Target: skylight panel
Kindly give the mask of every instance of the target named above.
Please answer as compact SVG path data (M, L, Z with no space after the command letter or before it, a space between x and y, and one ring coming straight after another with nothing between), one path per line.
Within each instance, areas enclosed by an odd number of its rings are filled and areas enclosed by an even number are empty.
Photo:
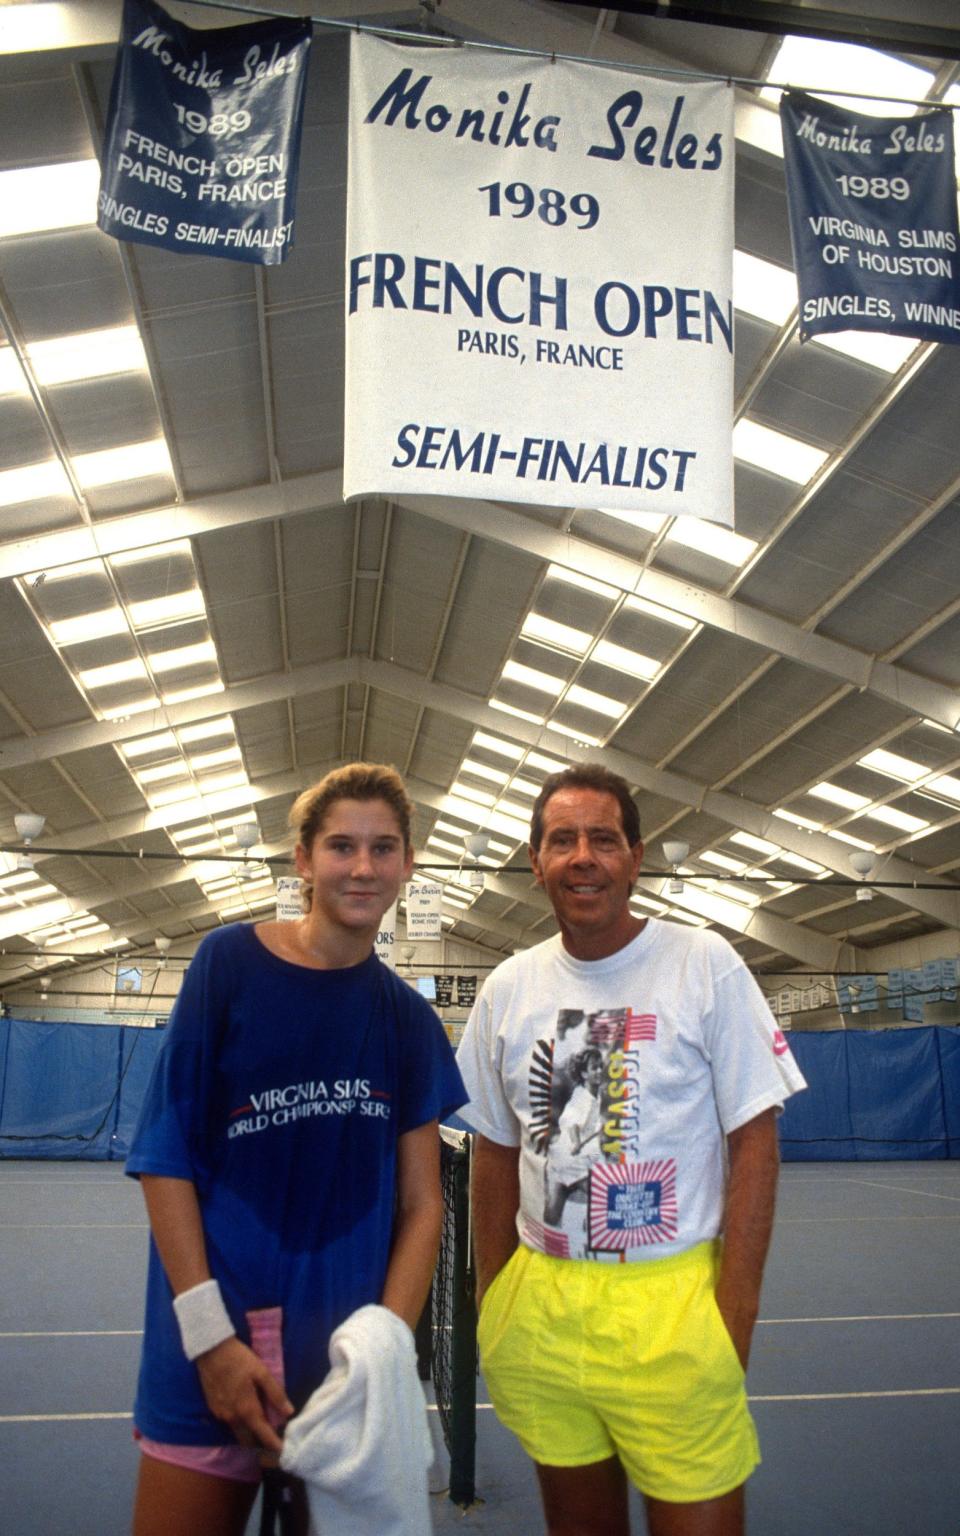
M87 669L80 669L77 674L82 685L87 689L112 686L147 676L145 664L140 657L133 657L123 661Z
M149 627L156 627L205 615L205 607L202 593L199 588L192 588L185 591L147 600L132 602L128 605L131 618L136 629L140 630Z
M154 807L159 808L193 800L196 792L195 787L191 781L168 789L151 792L150 801ZM219 839L216 844L219 848Z
M531 750L527 753L524 766L533 768L547 774L564 771L568 764L562 761L548 757L539 752Z
M855 847L871 851L875 851L875 845L843 830L839 829L827 829L826 835Z
M512 660L508 660L503 669L502 680L515 682L524 686L555 696L559 695L565 686L564 680L539 669L532 668Z
M101 713L104 720L124 721L136 714L154 710L159 706L159 699L154 695L149 695L136 700L102 709Z
M775 809L772 814L793 824L805 830L813 832L819 832L823 830L822 824L791 811L783 809Z
M820 876L827 872L825 866L808 859L803 856L782 849L778 855L779 859L810 874Z
M784 38L766 76L779 84L792 83L820 96L849 112L878 116L899 116L910 115L902 100L915 100L927 96L933 77L930 72L884 52L860 45L789 35ZM768 86L760 93L762 99L778 102L781 92L774 86ZM859 87L871 93L867 97L835 96L830 91L851 92Z
M443 820L439 817L435 824L435 831L440 831L449 833L458 838L462 839L465 835L463 829ZM463 852L462 847L458 847L458 851Z
M86 490L110 484L121 483L154 475L173 476L169 453L165 440L160 438L151 441L126 445L73 456L73 466L81 489Z
M593 637L589 632L558 622L536 613L528 613L524 620L521 633L525 636L582 656L588 648Z
M805 485L829 457L826 452L789 435L776 431L743 416L735 425L733 435L733 450L735 458L797 484Z
M930 771L925 765L883 749L876 749L857 761L859 765L904 783L911 783L921 778Z
M632 596L627 598L625 606L628 611L641 612L654 618L671 624L689 631L696 627L697 621L693 618L641 597Z
M110 564L118 569L159 559L168 559L177 558L192 559L191 541L183 539L176 539L152 545L119 552L110 556Z
M897 372L919 345L915 338L897 336L879 332L841 331L816 335L815 344L861 361L889 374Z
M39 232L96 224L96 201L101 169L96 158L0 171L0 239Z
M510 781L509 788L510 792L523 794L535 799L540 791L540 785L532 781L526 779L520 776L514 776Z
M544 717L496 699L491 699L489 703L491 708L495 709L539 726L544 725Z
M471 758L464 758L461 771L470 772L477 776L499 785L505 785L510 775L502 770L495 769Z
M52 459L39 463L0 471L0 507L50 498L72 498L73 492L62 466L58 460Z
M0 346L0 397L28 394L28 387L17 356L13 348L8 345Z
M140 334L136 326L127 325L107 328L29 343L25 350L38 382L46 388L61 383L93 379L129 372L146 370L147 362Z
M617 507L605 507L596 509L601 515L609 517L654 535L659 534L667 520L668 514L643 512Z
M618 596L617 589L606 584L556 564L551 564L547 569L547 579L555 579L596 595L613 600Z
M178 777L185 777L187 773L186 765L180 758L172 762L136 769L136 776L142 784L147 784L167 780Z
M825 781L817 784L810 788L807 793L819 799L824 800L848 810L859 810L869 804L869 797L848 790Z
M746 562L757 548L757 542L718 525L692 516L680 516L675 518L665 538L665 543L676 543L695 550L738 568Z
M460 796L481 806L492 807L495 803L496 797L489 793L477 789L472 786L463 784L458 778L451 787L451 793Z
M458 845L432 833L426 840L427 847L434 846L440 848L457 858L462 857L464 852L462 845Z
M930 791L943 796L950 800L960 802L960 778L949 775L940 775L930 781L924 788L924 792Z
M110 608L62 620L49 622L49 630L57 646L65 646L116 635L129 633L129 626L121 607L115 606Z
M905 832L915 832L928 828L931 824L927 821L888 805L880 805L864 811L863 815Z
M627 710L627 705L599 692L574 684L567 691L565 702L603 715L612 719L620 719Z
M185 744L190 744L217 736L229 734L233 735L235 731L234 723L230 716L223 716L216 719L185 726L179 727L177 733L181 742Z
M779 845L744 831L737 831L729 835L729 840L741 846L747 847L754 851L770 856L780 855L783 851Z
M644 895L632 894L630 900L631 906L637 906L654 911L657 914L665 912L669 909L666 904Z
M746 863L713 850L705 850L697 856L702 862L706 862L733 873L741 873L748 867Z
M239 745L233 745L195 756L189 758L190 769L200 772L228 763L242 761L242 754Z
M760 318L781 328L798 304L798 292L795 274L789 270L735 248L733 260L733 291L734 307L742 312Z
M472 745L484 749L517 762L523 755L524 749L516 744L482 731L477 731L474 735Z
M598 642L592 654L592 659L615 670L646 680L652 679L660 671L661 663L657 660L606 640Z
M206 663L215 663L217 658L214 643L208 640L185 646L150 653L149 658L151 669L156 674L164 673Z

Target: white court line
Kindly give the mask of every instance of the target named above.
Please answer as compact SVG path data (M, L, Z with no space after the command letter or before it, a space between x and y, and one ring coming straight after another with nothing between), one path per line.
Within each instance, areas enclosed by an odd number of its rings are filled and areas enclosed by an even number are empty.
M758 1318L757 1325L775 1325L864 1322L939 1319L943 1318L950 1319L960 1318L960 1312L934 1312L930 1313L835 1316L782 1318Z
M7 1338L52 1338L75 1337L101 1337L142 1336L143 1329L129 1329L127 1330L71 1330L49 1331L0 1331L0 1339Z
M831 1217L821 1216L808 1218L778 1216L776 1222L777 1227L795 1224L815 1224L819 1225L830 1223L875 1222L880 1223L913 1222L939 1222L960 1220L960 1214L952 1214L939 1215L879 1216L843 1216Z
M148 1230L148 1224L145 1220L141 1222L86 1222L26 1223L18 1223L0 1222L0 1230L63 1230L86 1229L136 1229Z
M854 1179L842 1176L842 1181L853 1183L859 1186L874 1187L919 1195L923 1197L952 1201L960 1204L960 1195L946 1195L923 1190L918 1190L898 1184L888 1184L880 1181L867 1179Z
M132 1420L132 1412L88 1412L86 1413L61 1413L14 1415L0 1415L0 1424L91 1421L108 1420Z
M808 1402L865 1399L875 1399L953 1395L960 1395L960 1386L924 1389L901 1389L861 1392L845 1392L806 1394L760 1395L748 1394L748 1402Z

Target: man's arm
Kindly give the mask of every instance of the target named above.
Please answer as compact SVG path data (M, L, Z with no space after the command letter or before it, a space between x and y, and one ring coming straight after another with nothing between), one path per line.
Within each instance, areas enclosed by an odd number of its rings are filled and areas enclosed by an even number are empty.
M518 1242L516 1218L520 1202L519 1170L520 1148L500 1144L478 1134L474 1143L471 1189L475 1263L477 1279L476 1296L478 1308L488 1286L516 1249Z
M747 1365L753 1329L757 1318L764 1267L772 1230L779 1161L775 1111L772 1107L728 1134L729 1169L721 1265L716 1291L716 1301L744 1369Z
M250 1348L233 1336L197 1357L195 1361L208 1407L215 1417L227 1423L241 1444L258 1444L279 1452L282 1442L265 1417L263 1398L267 1399L284 1418L294 1411L279 1384ZM211 1278L198 1199L194 1184L187 1179L141 1175L141 1183L153 1237L172 1290L176 1296Z
M400 1136L397 1151L397 1177L398 1207L394 1238L381 1303L415 1328L428 1294L438 1251L442 1218L440 1179L438 1122L433 1120Z

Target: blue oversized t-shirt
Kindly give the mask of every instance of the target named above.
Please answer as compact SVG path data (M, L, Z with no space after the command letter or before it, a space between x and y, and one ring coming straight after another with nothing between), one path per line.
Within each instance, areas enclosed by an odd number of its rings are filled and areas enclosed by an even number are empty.
M210 1266L239 1335L248 1340L244 1317L249 1310L282 1305L287 1392L298 1410L329 1369L327 1346L332 1330L359 1306L381 1300L393 1227L397 1137L465 1103L466 1096L441 1022L420 996L372 955L359 966L319 971L287 962L266 950L251 925L236 923L204 938L183 980L167 1034L156 1062L127 1164L127 1172L191 1179L198 1190ZM136 1425L148 1437L173 1443L230 1444L231 1432L207 1411L196 1369L183 1355L166 1276L151 1242L143 1355L135 1411Z

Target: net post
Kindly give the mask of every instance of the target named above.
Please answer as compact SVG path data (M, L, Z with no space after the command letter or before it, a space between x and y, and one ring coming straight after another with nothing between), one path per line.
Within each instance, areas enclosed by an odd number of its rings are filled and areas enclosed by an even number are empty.
M467 1136L454 1168L455 1227L458 1237L454 1252L452 1338L450 1466L450 1501L465 1507L474 1501L475 1489L477 1343L477 1319L475 1303L475 1285L470 1228L470 1172L472 1137Z

